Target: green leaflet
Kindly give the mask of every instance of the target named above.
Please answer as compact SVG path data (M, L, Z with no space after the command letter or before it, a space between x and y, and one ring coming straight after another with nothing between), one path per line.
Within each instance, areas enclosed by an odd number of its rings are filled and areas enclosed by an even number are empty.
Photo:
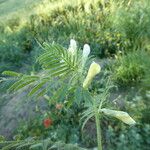
M60 65L60 59L48 59L50 60L46 60L45 63L43 60L42 65L42 66L47 69L48 68L58 66Z
M16 91L34 82L38 80L40 78L37 76L33 76L25 75L20 78L21 79L16 78L17 80L15 83L10 86L8 90L9 92Z
M17 86L18 88L18 85L20 85L25 81L22 80L20 80L16 82L11 86L10 87L8 90L10 92L14 91Z
M66 69L70 69L64 64L62 65L57 66L59 65L56 66L56 67L49 69L48 68L48 73L52 75L53 74L60 71Z
M33 79L38 80L39 78L39 76L35 76L31 75L32 76L28 75L24 75L22 78L22 79L27 80Z
M24 82L16 87L14 90L16 91L32 83L36 80L34 79L32 79L26 82Z
M54 56L48 52L45 52L45 53L38 57L37 61L41 62L46 61L52 58Z
M20 77L22 74L12 71L5 71L1 74L4 75L6 75L14 77Z
M37 97L40 97L44 95L47 91L46 87L45 89L42 89L37 95Z
M19 147L18 145L16 148L16 150L21 150L26 148L27 149L28 149L30 145L34 144L35 142L28 143L24 142L26 143L21 143Z
M36 80L34 79L28 80L26 81L22 79L18 81L13 84L13 85L7 90L11 92L12 91L16 91L34 82Z
M42 82L38 84L33 88L32 89L29 93L28 96L30 96L34 94L42 88L47 82L47 80L43 81Z
M64 70L60 70L55 72L51 74L51 76L55 77L67 74L71 73L69 72L71 71L67 68L62 69Z
M3 147L2 150L9 150L17 147L18 146L19 146L23 143L17 142L19 143L13 143Z
M29 147L31 148L28 149L33 150L38 148L42 148L42 143L38 143L36 144L35 144Z

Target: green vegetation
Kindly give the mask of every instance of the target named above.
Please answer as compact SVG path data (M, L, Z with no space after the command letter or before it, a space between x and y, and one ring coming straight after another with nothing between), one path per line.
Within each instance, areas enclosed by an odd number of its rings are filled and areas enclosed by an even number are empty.
M1 75L0 82L0 119L0 148L4 150L31 149L35 150L48 149L56 150L93 149L98 146L100 150L101 144L104 150L148 150L150 146L150 118L149 120L150 112L150 46L149 42L150 38L150 0L100 0L45 0L41 1L37 0L18 0L0 0L0 71ZM129 127L108 116L112 116L123 121L116 113L113 109L127 112L133 117L136 122L135 126ZM89 79L85 80L89 67L93 60L101 65L101 73L97 74L93 81ZM87 46L83 47L84 44L89 44L91 49L91 57L87 59L86 64L83 60L82 48L84 50ZM70 39L75 39L78 43L71 44L77 51L77 55L72 55L71 49L68 45ZM5 120L4 113L16 114L15 125L9 116ZM12 127L10 135L4 127L8 128L8 124ZM31 112L24 108L26 104ZM97 141L97 137L102 140ZM10 105L14 110L12 112Z
M149 60L150 53L146 51L138 50L136 51L129 52L125 55L119 54L117 57L116 61L112 69L114 72L114 80L121 84L126 85L130 85L136 83L143 82L147 81L146 85L149 85L150 83L149 83L147 78L149 73L150 63L150 58Z

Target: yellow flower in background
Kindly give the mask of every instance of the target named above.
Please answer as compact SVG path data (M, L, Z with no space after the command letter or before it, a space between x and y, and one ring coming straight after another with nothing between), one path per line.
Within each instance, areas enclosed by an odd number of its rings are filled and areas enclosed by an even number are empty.
M128 113L121 111L112 110L104 108L100 110L102 112L106 115L114 117L129 125L134 125L136 122L130 117Z
M88 87L91 83L93 78L99 73L101 69L100 65L96 63L95 64L94 60L90 66L89 71L88 69L88 73L83 83L83 88L88 88Z

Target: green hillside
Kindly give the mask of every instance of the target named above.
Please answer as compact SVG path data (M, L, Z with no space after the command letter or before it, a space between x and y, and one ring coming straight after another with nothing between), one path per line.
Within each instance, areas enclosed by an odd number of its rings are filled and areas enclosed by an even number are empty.
M39 0L18 0L20 1L16 0L0 0L0 18L3 19L8 19L14 16L15 15L27 16L30 12L31 13L32 10L34 6L35 5L39 2L41 1Z

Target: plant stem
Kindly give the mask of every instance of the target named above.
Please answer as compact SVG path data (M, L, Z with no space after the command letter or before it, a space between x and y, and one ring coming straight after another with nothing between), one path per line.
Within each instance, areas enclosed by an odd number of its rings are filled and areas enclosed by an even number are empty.
M97 138L98 150L102 150L102 145L101 138L101 134L100 121L100 117L98 111L98 109L96 105L96 101L94 98L94 106L95 116L96 126L97 134Z
M105 10L105 0L102 0L103 10Z

